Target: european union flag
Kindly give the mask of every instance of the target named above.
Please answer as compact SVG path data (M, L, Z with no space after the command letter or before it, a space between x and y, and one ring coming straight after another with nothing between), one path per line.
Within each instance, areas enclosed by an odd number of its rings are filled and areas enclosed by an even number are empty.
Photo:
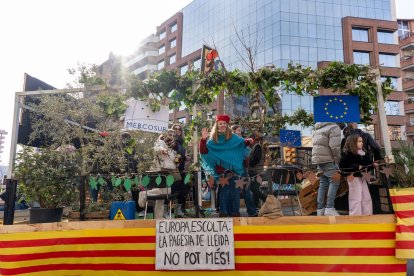
M319 96L314 98L314 122L360 122L359 101L359 96L350 96L346 95L344 96Z
M300 147L301 145L301 135L300 131L293 130L289 130L281 129L280 132L280 142L282 146L293 147Z

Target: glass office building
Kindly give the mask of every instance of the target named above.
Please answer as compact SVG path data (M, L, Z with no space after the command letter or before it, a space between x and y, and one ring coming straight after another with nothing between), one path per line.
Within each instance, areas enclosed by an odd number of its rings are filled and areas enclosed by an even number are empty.
M248 70L239 53L246 57L246 53L241 44L239 37L256 52L256 68L272 64L278 67L286 68L289 62L298 63L316 68L318 61L344 61L342 26L341 18L348 16L384 20L395 20L393 13L394 0L196 0L182 9L183 17L182 56L185 56L201 48L204 43L216 47L228 70L239 69ZM283 94L282 112L290 114L300 108L313 112L312 98L308 96L301 96Z

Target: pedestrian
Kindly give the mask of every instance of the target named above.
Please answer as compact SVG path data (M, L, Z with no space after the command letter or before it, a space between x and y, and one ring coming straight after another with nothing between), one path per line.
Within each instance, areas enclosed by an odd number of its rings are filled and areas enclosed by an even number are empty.
M168 130L167 133L160 135L154 146L155 158L154 166L152 167L152 171L172 173L176 172L177 168L176 159L177 154L175 150L176 146L175 145L174 131ZM161 200L156 200L154 208L154 219L161 219L168 216L164 213L164 199L159 199ZM168 194L171 190L168 188L155 188L147 192L149 195ZM173 186L176 184L174 182Z
M266 200L266 195L262 192L260 188L261 184L257 180L258 176L262 175L264 171L264 153L262 145L262 138L258 135L254 134L249 137L253 139L253 144L251 147L249 158L248 173L251 180L250 184L250 188L252 195L253 202L256 208L259 208L259 204L260 200L264 203Z
M364 151L363 138L358 134L352 134L348 136L344 145L343 152L339 165L340 170L347 176L349 188L349 215L373 215L373 206L372 201L366 180L362 178L362 173L370 171L378 167L378 163L372 161L370 154L365 149Z
M207 175L213 175L222 187L220 194L220 211L219 216L224 217L231 216L235 217L240 216L240 188L236 186L235 181L241 177L244 173L244 169L243 162L245 158L245 153L246 147L251 143L251 139L243 139L233 133L229 127L230 117L224 114L216 116L215 123L210 134L207 128L203 128L200 143L201 163Z
M175 132L174 139L175 137L175 150L177 154L176 157L178 171L181 177L176 181L172 187L172 193L178 193L177 202L175 206L175 212L178 217L183 217L187 213L186 208L186 199L188 195L189 191L189 186L184 183L185 174L186 150L184 144L184 134L182 126L179 124L174 124L171 129Z
M317 198L317 215L320 216L326 215L327 216L337 216L339 215L334 206L336 195L340 183L333 179L334 174L338 171L338 166L340 159L341 131L340 127L336 123L328 122L318 122L315 126L315 131L313 135L312 163L317 165L318 169L321 173L320 178L320 183ZM325 198L327 196L326 206L325 204Z
M363 140L364 151L369 153L371 157L373 157L375 162L383 159L380 146L378 144L369 133L367 133L358 128L358 127L357 123L352 122L354 123L348 123L348 124L343 130L343 135L344 137L341 142L341 149L342 151L345 144L346 139L349 135L356 134L360 135Z
M251 189L250 191L250 182L249 180L248 184L244 185L242 189L243 197L247 211L248 216L251 217L255 217L257 216L257 212L256 207L253 201ZM245 158L243 163L244 167L244 171L243 176L246 177L248 176L248 172L249 158L251 152L251 148L250 147L246 147L245 154ZM231 128L233 132L233 133L242 138L242 130L240 125L233 125Z

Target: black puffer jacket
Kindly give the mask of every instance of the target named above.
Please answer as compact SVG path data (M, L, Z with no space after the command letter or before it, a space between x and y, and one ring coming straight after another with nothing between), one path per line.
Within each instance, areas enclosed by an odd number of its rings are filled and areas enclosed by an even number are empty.
M360 135L363 140L363 144L364 150L368 152L373 155L375 161L376 160L382 160L383 158L382 156L380 147L370 134L365 132L360 129L352 129L348 135L342 139L341 144L341 152L345 144L346 139L349 135L356 134Z
M348 153L350 152L346 153L343 153L340 160L339 167L341 171L346 176L351 174L355 176L356 177L362 177L362 172L365 172L366 170L370 171L374 169L373 163L370 154L366 152L364 156L358 154ZM364 168L360 169L359 169L360 164Z

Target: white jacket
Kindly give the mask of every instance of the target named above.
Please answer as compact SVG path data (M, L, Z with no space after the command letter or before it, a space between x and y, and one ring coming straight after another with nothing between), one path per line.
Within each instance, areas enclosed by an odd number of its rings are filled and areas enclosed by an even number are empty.
M340 154L341 136L341 130L339 126L335 123L329 122L325 122L321 123L316 123L315 127L315 131L313 135L312 164L320 164L333 162L339 164L341 153Z
M154 165L151 170L157 171L166 170L166 169L171 170L176 170L177 166L176 161L175 163L176 156L176 152L172 149L169 148L163 140L159 139L158 139L155 144L154 148L155 154L155 160ZM164 154L161 152L165 150L167 150L168 154Z

